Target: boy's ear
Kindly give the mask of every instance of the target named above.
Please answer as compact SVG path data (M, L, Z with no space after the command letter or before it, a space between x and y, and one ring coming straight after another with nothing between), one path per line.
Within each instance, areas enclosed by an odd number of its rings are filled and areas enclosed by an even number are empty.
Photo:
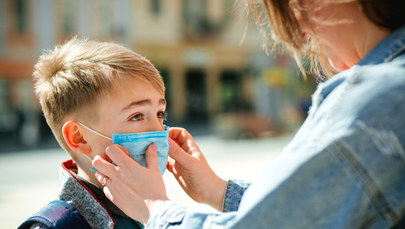
M91 152L91 148L82 134L81 129L78 123L74 121L68 121L63 125L62 129L62 133L66 143L74 152L80 152L78 153L88 154Z

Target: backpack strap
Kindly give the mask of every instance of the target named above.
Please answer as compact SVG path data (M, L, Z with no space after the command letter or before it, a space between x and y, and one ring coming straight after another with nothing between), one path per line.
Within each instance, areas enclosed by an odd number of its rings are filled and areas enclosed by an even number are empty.
M27 229L31 227L31 225L37 222L44 224L47 227L51 229L68 229L72 228L83 229L89 229L91 228L87 222L83 217L78 210L68 203L64 201L60 200L54 200L47 205L39 211L22 223L17 229Z

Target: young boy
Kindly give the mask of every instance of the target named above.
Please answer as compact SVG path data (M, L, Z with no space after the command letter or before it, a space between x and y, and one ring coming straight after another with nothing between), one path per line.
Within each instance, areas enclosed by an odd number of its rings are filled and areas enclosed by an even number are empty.
M165 88L159 72L148 60L129 50L119 45L105 42L95 42L74 38L63 45L41 56L34 69L35 91L39 99L45 118L60 146L73 158L62 163L60 175L60 187L58 199L68 206L62 209L74 208L75 217L66 217L68 222L58 223L66 225L79 222L83 218L91 228L143 228L142 224L131 219L105 197L102 189L103 185L98 182L94 175L91 162L96 155L104 152L106 147L112 144L110 136L115 133L123 134L164 130L163 122L166 116L166 101L164 97ZM39 220L22 224L27 228L51 228L46 222ZM47 212L45 218L55 216Z

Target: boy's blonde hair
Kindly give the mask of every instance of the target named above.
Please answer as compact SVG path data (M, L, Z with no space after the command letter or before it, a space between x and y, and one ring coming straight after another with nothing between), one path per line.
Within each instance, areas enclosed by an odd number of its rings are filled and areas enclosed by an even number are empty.
M71 154L72 152L64 140L62 133L63 122L66 115L76 114L86 107L97 103L101 95L108 95L112 88L127 77L134 77L148 82L160 92L164 95L165 88L161 77L157 69L153 66L149 60L120 45L109 42L98 42L81 39L75 37L64 44L40 56L38 61L34 68L33 76L35 83L35 92L39 99L46 120L58 142L64 150Z

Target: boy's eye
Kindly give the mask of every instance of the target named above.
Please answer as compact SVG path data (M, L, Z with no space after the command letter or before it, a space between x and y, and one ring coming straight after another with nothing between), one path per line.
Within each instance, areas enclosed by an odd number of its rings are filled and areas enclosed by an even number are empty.
M169 114L165 111L162 111L157 113L157 117L160 119L166 120L167 118L167 114Z
M139 121L144 119L143 115L144 116L142 113L137 113L139 114L136 114L133 116L132 117L130 120L132 120Z

